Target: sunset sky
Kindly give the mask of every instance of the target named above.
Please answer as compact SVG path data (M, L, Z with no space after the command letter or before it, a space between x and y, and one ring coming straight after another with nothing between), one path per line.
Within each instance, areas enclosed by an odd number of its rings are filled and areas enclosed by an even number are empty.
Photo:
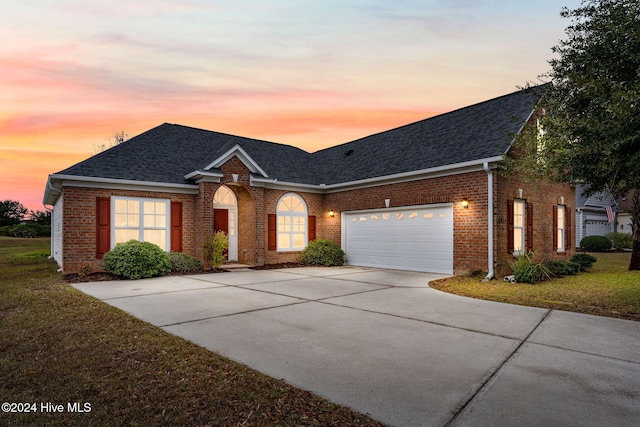
M115 133L122 131L134 136L165 122L169 122L293 145L311 152L508 93L548 71L551 47L557 44L570 22L559 17L561 7L577 8L580 0L325 0L146 0L0 0L0 200L18 200L30 209L41 210L47 176L90 156Z

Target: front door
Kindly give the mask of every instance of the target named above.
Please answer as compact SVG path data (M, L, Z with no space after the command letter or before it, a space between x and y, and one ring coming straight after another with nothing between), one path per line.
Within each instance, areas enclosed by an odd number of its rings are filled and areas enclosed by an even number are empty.
M218 209L214 208L213 223L214 221L214 232L223 231L228 237L231 242L231 237L229 231L229 209ZM225 260L230 260L229 255L229 249L224 250Z

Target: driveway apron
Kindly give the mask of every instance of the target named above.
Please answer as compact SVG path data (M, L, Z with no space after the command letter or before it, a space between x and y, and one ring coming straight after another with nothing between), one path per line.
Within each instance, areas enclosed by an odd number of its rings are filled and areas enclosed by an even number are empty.
M351 267L310 267L273 270L244 270L225 273L167 277L134 281L95 282L73 285L80 290L174 334L268 374L394 426L585 425L640 426L640 324L635 322L477 300L443 293L428 287L429 281L446 276L424 273Z

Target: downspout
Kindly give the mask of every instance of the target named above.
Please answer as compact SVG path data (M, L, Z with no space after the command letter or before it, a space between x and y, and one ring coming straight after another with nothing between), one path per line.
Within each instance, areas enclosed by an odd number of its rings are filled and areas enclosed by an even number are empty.
M494 269L494 209L493 201L494 197L493 186L493 173L489 166L489 162L483 163L483 167L488 176L488 274L483 281L488 281L494 278L495 274Z

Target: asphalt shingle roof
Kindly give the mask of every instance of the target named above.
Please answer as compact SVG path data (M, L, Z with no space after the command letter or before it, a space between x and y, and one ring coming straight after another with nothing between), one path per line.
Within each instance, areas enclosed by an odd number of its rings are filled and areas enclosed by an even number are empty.
M514 135L531 114L538 97L531 93L516 92L507 95L320 151L311 153L292 146L166 123L133 138L117 146L61 171L57 174L181 184L190 182L183 177L196 170L202 169L236 145L240 145L247 153L273 180L306 184L333 184L420 170L498 156L506 152Z

